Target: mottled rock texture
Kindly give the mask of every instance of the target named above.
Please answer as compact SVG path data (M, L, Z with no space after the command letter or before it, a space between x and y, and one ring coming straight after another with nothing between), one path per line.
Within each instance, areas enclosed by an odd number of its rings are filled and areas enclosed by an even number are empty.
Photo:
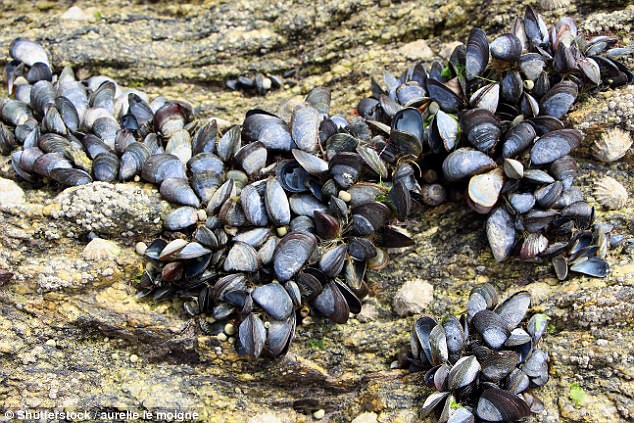
M418 422L421 402L431 391L422 384L422 375L390 367L407 349L414 316L400 318L392 311L392 299L404 282L420 278L434 285L434 300L426 310L435 317L460 313L473 283L489 281L508 294L527 288L534 296L534 309L553 317L545 346L551 357L551 382L539 392L546 410L530 421L618 422L634 419L634 329L633 250L609 255L612 272L604 281L576 276L563 283L556 280L548 266L517 263L495 263L485 242L482 220L462 205L451 204L429 209L408 223L417 243L382 272L371 275L372 315L338 326L319 321L298 329L298 337L286 358L276 362L248 363L237 358L230 342L201 334L198 320L186 318L178 301L156 304L136 299L133 285L141 267L133 248L136 241L149 241L160 229L160 217L168 206L161 203L156 190L145 186L97 184L60 193L53 187L33 187L20 182L25 194L25 203L0 205L0 269L12 270L16 277L0 287L0 409L131 410L163 409L199 412L199 421L312 421L312 411L325 409L324 421L347 422L365 412L376 413L379 422ZM369 89L369 76L380 79L384 69L400 73L408 62L399 47L422 38L437 56L456 39L464 40L472 25L481 25L490 35L504 31L522 9L520 2L346 1L262 1L230 0L187 4L176 2L3 2L0 6L0 52L4 55L12 38L20 35L36 39L52 50L54 65L73 64L82 76L101 72L153 94L162 93L191 100L202 114L238 122L249 108L257 106L275 110L290 97L305 94L310 87L324 83L333 88L333 108L347 114ZM569 119L587 134L584 147L577 152L584 193L589 194L597 175L611 175L633 193L634 154L610 165L592 160L589 145L607 128L615 126L632 131L632 87L628 87L586 98ZM548 2L548 21L564 14L574 14L588 30L615 33L626 44L633 43L634 9L627 1L591 2L585 0ZM296 69L299 82L261 98L224 90L224 78L255 71L278 73ZM122 253L106 255L102 261L82 256L90 230L114 242ZM634 211L631 196L626 209L598 212L600 218L616 225L618 232L633 237ZM60 19L72 4L86 12L81 19ZM580 404L568 396L575 383L586 393ZM15 178L5 157L1 158L0 176ZM90 201L97 194L111 202L111 208L97 207Z

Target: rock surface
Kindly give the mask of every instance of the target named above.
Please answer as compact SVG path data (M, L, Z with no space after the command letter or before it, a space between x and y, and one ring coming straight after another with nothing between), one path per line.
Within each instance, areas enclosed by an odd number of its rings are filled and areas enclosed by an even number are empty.
M416 316L400 318L391 311L392 300L405 281L420 278L434 285L434 299L425 312L436 317L461 313L472 284L490 281L507 295L525 288L534 296L534 309L553 317L544 346L551 356L551 381L537 392L545 404L544 414L530 418L535 422L619 422L634 419L633 327L634 315L634 253L631 246L608 256L613 272L604 280L576 276L563 283L555 279L550 267L515 262L495 263L486 243L481 219L462 205L448 204L427 210L407 225L417 241L386 269L371 276L372 317L338 326L319 321L298 328L298 337L286 358L276 362L247 363L233 353L232 337L204 335L198 328L208 322L186 318L179 301L156 303L135 299L134 281L139 275L140 259L134 253L135 241L150 241L161 229L161 217L169 209L155 190L136 184L117 185L97 184L60 193L51 187L32 187L20 182L26 198L23 204L3 204L0 208L0 268L15 272L14 278L0 287L0 409L39 409L197 412L196 421L254 421L311 422L314 411L325 409L324 421L347 422L364 413L375 413L379 422L419 422L421 401L432 391L423 385L423 374L390 368L408 349L410 328ZM253 1L135 3L110 1L74 3L84 11L94 10L94 20L59 20L69 7L66 2L12 2L0 4L0 50L4 55L12 38L20 35L40 40L52 50L55 66L72 63L83 76L100 71L153 94L162 93L191 100L202 114L236 122L254 105L274 110L317 84L333 87L333 109L349 112L362 95L367 95L370 75L379 80L384 69L400 73L409 62L399 50L405 43L423 38L432 51L442 55L454 38L464 39L472 26L479 24L491 34L503 32L521 9L519 2L399 2L359 0L312 2ZM586 133L585 145L577 154L584 193L589 195L596 177L611 175L633 193L634 155L609 165L594 161L589 152L593 141L607 128L616 126L632 131L632 86L591 96L570 115L571 123ZM549 21L565 13L576 16L587 30L613 32L627 45L633 42L634 7L626 1L603 2L559 1L545 14ZM277 73L295 69L301 79L262 98L224 90L224 78L254 71ZM82 256L90 230L115 243L122 253L102 260L87 260ZM597 211L600 219L614 224L629 239L634 232L633 196L623 210ZM14 178L7 158L1 158L0 176ZM572 388L585 392L583 401L571 399ZM106 208L96 198L111 203Z
M418 279L406 281L397 292L394 298L393 305L394 311L400 316L414 315L423 313L431 302L432 303L434 299L433 290L434 286L425 281Z

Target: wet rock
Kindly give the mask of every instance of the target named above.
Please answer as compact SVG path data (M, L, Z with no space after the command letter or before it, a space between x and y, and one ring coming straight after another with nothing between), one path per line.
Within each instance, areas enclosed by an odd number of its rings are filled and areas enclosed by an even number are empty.
M0 290L0 366L4 380L0 395L5 409L23 409L27 402L49 409L104 409L116 402L118 409L136 411L162 407L200 412L199 421L243 421L310 422L315 409L327 409L326 421L351 422L365 409L380 416L381 421L419 422L421 401L431 392L422 384L422 374L388 368L407 347L413 316L373 318L336 326L315 320L311 325L298 325L296 341L285 359L265 365L238 360L229 335L224 342L199 330L200 321L185 317L179 302L152 303L134 298L140 260L127 236L147 242L161 230L160 217L168 208L156 191L140 184L113 185L99 183L58 193L55 185L26 191L26 204L33 213L0 212L0 268L16 273ZM236 123L254 103L242 94L218 89L226 77L251 72L280 73L297 68L298 82L257 99L257 106L274 112L290 97L302 98L311 87L325 83L333 89L333 110L348 112L369 92L368 75L380 80L384 68L397 73L413 62L399 52L403 40L425 39L429 47L446 59L474 25L482 26L491 37L509 26L522 4L515 2L451 2L431 8L415 2L392 2L389 11L368 0L327 1L316 8L313 4L235 1L210 5L159 1L127 3L107 0L98 6L103 17L93 22L67 21L62 28L56 23L69 6L64 2L14 2L0 17L4 30L0 35L0 50L5 52L16 35L37 39L52 47L54 65L73 63L82 75L104 73L155 94L189 99L204 116ZM545 403L545 413L529 421L630 421L634 413L632 398L632 337L634 260L632 251L607 256L613 272L601 281L576 276L561 285L548 267L514 262L494 263L485 240L482 221L460 205L450 203L422 213L409 224L416 241L415 251L399 255L384 271L372 273L370 309L389 310L404 280L418 278L433 285L434 299L423 312L435 316L462 313L459 308L474 283L491 281L507 294L527 288L536 300L534 308L553 317L544 345L553 359L552 380L536 393ZM591 159L591 143L612 126L634 131L633 86L592 94L567 117L586 134L586 149L579 150L581 180L587 195L597 177L609 174L634 193L632 155L609 167ZM569 6L585 29L630 35L634 5L582 1ZM87 260L82 256L90 230L115 241L123 251L114 261ZM600 219L612 221L627 238L634 232L634 211L630 205L618 211L597 210ZM576 382L589 395L580 407L569 398L570 386ZM4 159L0 175L15 177ZM549 24L564 11L544 13ZM43 341L57 339L54 349ZM310 405L300 412L301 400Z
M433 300L434 298L434 287L429 282L419 279L416 279L405 282L395 295L393 302L393 306L394 310L398 315L403 316L422 313Z

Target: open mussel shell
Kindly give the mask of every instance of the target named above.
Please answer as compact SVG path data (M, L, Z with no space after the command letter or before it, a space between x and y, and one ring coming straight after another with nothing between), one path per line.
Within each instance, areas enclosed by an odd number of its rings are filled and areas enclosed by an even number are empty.
M570 270L574 272L581 273L589 276L601 278L605 278L607 276L609 269L609 265L604 259L597 257L583 257L583 256L574 260L570 265Z
M437 325L436 321L430 317L424 316L417 320L414 325L414 329L411 334L410 343L412 354L420 363L422 368L429 368L433 366L432 349L431 351L430 336L431 332Z
M425 417L431 414L431 412L435 410L439 405L445 401L450 394L449 392L434 392L428 396L423 403L421 413L422 417Z
M489 310L482 310L475 314L472 319L472 323L477 332L481 335L486 344L493 349L498 349L502 347L510 335L510 332L508 328L509 324L501 315Z
M469 198L474 205L476 211L484 211L486 214L497 202L504 183L504 171L500 168L496 168L486 173L472 176L469 182L468 189L468 194Z

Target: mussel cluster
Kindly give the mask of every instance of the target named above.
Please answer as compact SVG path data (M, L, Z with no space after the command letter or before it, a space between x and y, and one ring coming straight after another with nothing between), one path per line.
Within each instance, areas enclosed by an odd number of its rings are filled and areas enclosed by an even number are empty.
M142 91L120 87L113 79L99 75L79 81L70 67L54 73L46 50L33 41L18 38L10 44L11 61L5 68L11 98L1 100L0 153L11 155L14 172L31 183L53 180L68 187L98 181L142 180L158 185L163 198L180 206L164 218L165 237L153 241L144 254L147 264L139 285L139 296L184 298L186 311L193 315L202 314L217 322L239 319L237 350L251 357L284 354L293 338L297 319L314 312L340 324L361 309L361 299L367 294L366 269L381 269L388 261L387 249L412 245L412 240L395 226L423 204L436 206L458 192L476 212L489 215L485 229L496 260L503 261L514 252L522 259L537 261L552 255L557 275L565 279L569 270L604 277L609 269L604 259L608 246L620 242L605 225L593 225L594 212L573 184L577 168L569 153L583 141L581 132L566 128L561 120L581 93L633 82L634 77L615 57L629 51L614 47L616 39L600 36L586 41L570 18L562 18L549 33L543 19L530 6L510 31L489 43L482 29L473 30L466 45L456 47L446 67L435 61L428 73L420 62L398 77L385 73L386 90L372 83L373 96L360 101L355 118L330 113L330 90L317 86L293 111L289 122L267 111L251 109L241 124L219 129L215 120L197 121L190 103L158 97L151 100ZM233 82L263 91L268 87L267 76ZM528 234L519 242L517 231Z
M160 298L178 296L186 299L185 308L191 315L208 314L216 321L239 318L237 349L254 359L265 351L274 357L285 352L293 338L298 314L305 316L313 310L339 324L347 321L350 314L360 313L362 298L367 294L366 269L385 267L388 258L386 249L412 245L412 240L393 226L414 210L410 190L416 183L412 166L400 162L401 153L385 157L370 143L368 126L358 117L349 122L342 115L329 116L330 90L318 86L293 111L290 124L273 114L257 109L248 112L242 126L235 125L220 133L214 120L204 123L193 120L192 108L185 102L157 98L150 102L142 92L122 89L112 80L101 76L78 82L68 67L58 75L52 73L45 49L33 42L19 38L12 43L10 53L14 60L7 68L9 90L17 97L2 102L4 144L7 152L22 144L12 155L13 168L22 178L35 183L41 176L69 186L89 183L93 180L108 181L139 179L158 185L162 197L180 206L163 219L167 239L154 240L144 253L147 264L139 285L139 295Z
M266 75L258 72L251 76L240 76L236 78L228 78L225 83L226 87L232 90L240 90L248 92L252 92L258 95L264 95L269 91L279 89L284 85L284 79L278 75ZM285 76L290 76L294 74L292 70L289 74L285 74Z
M358 110L373 131L375 145L382 145L381 156L395 152L408 153L417 158L418 167L422 170L422 186L411 188L415 197L433 207L451 197L463 197L470 208L487 216L486 232L493 255L498 262L514 254L522 260L537 261L556 256L557 275L564 278L570 270L598 277L605 277L609 267L594 247L578 252L576 239L585 238L594 220L594 210L584 199L579 188L574 185L578 165L570 154L583 140L582 132L564 127L563 119L581 93L632 83L634 75L615 58L632 52L629 48L613 48L617 40L606 35L587 39L579 31L570 17L561 18L549 31L542 17L528 5L523 18L517 18L511 31L489 41L481 28L472 30L466 45L457 45L446 65L435 61L428 72L420 62L409 68L399 78L385 72L385 90L372 81L372 96L359 101Z
M411 334L411 363L414 369L425 370L424 383L438 391L427 397L422 407L423 417L435 412L439 422L466 423L477 421L492 422L507 422L519 420L543 409L542 401L530 392L530 388L544 386L548 380L548 354L538 347L548 325L549 317L543 314L535 314L526 322L526 316L531 304L530 294L525 291L517 292L499 304L495 288L490 283L473 287L468 301L466 313L459 318L450 316L437 323L433 318L426 316L417 320Z

